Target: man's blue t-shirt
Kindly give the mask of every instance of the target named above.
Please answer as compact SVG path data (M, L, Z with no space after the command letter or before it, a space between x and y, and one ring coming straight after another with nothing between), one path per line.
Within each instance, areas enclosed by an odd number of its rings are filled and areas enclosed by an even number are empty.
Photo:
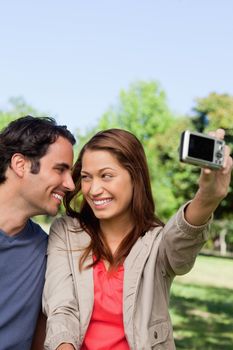
M29 220L26 226L21 232L14 236L9 236L0 230L0 350L29 350L30 348L38 316L41 306L41 300L44 282L46 263L47 235L40 226Z

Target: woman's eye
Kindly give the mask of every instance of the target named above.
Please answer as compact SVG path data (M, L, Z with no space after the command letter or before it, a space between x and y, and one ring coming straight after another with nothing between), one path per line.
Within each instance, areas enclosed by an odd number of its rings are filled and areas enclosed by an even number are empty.
M90 178L90 176L86 175L81 175L81 180L86 181L88 181Z
M105 179L111 179L113 176L110 174L104 174L101 176Z

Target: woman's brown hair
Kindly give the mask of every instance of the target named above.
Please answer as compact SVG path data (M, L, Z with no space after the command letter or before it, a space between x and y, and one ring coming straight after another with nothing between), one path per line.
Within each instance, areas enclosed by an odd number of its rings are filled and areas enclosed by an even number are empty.
M130 251L135 242L149 230L157 226L163 226L163 224L155 214L155 207L151 187L148 167L144 150L142 145L138 139L131 133L125 130L119 129L108 129L97 133L84 145L73 168L73 180L75 184L75 190L66 194L64 201L67 215L77 218L80 223L81 229L85 230L91 237L91 241L88 247L84 251L80 261L80 267L82 267L85 260L91 252L95 255L95 262L89 266L95 265L100 259L104 259L110 263L111 268L114 268L121 264ZM131 212L134 224L133 228L126 236L121 243L114 255L111 252L101 232L99 222L86 200L82 198L80 203L81 189L81 173L83 156L86 150L102 150L107 151L116 157L120 165L128 171L131 177L133 186L133 195L132 199Z

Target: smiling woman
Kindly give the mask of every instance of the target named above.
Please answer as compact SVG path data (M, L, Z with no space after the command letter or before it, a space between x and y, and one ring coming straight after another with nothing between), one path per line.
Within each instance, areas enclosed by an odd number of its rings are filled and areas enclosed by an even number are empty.
M73 168L73 178L75 189L65 195L66 216L55 220L52 225L49 237L48 260L43 300L44 310L48 317L45 350L67 350L71 349L92 350L108 349L115 350L150 350L175 350L172 327L168 308L171 283L176 275L187 273L192 267L198 253L206 239L211 215L226 194L229 186L232 163L228 147L225 156L226 164L224 168L215 172L207 169L202 172L199 181L199 189L194 198L179 209L165 226L155 214L155 210L146 158L142 145L132 133L121 129L108 129L95 134L83 147ZM222 131L216 131L216 137L223 137Z
M119 228L119 243L123 238L132 228L132 218L130 205L131 203L133 192L133 185L131 177L129 173L125 168L121 166L116 157L107 151L101 150L97 151L87 150L83 157L81 175L81 190L86 201L92 210L96 218L100 220L103 234L108 234L114 227L115 219L119 220L118 226ZM108 242L111 251L114 253L117 247L112 247L112 242ZM113 227L109 227L103 228L106 224L111 226L111 222ZM120 229L119 225L120 221L122 224L122 229ZM123 192L118 190L124 188Z

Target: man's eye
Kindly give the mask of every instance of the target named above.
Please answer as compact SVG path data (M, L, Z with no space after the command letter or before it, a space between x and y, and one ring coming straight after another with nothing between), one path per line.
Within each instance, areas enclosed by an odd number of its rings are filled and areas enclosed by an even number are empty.
M56 168L56 171L59 173L63 173L65 169L63 168Z

